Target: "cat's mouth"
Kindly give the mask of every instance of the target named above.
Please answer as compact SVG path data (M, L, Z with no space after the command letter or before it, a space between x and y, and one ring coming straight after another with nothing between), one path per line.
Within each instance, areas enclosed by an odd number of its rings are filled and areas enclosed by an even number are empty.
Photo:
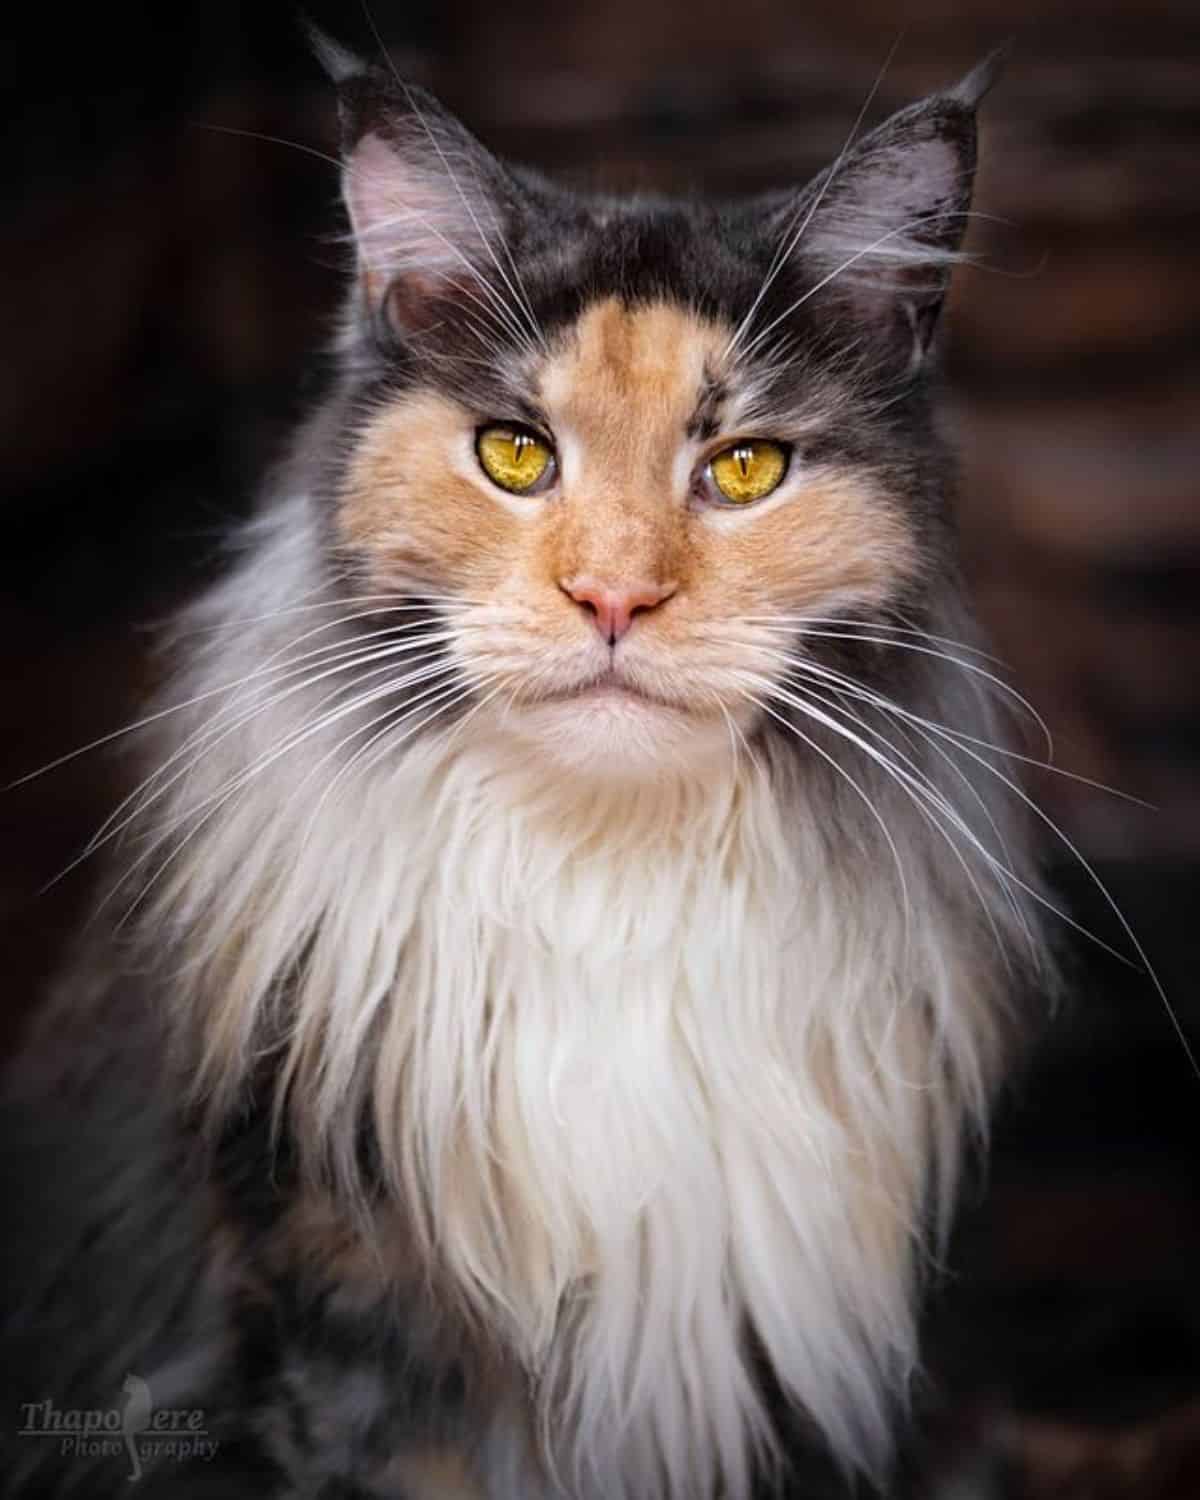
M628 704L679 712L684 709L684 705L651 692L615 672L611 672L599 677L540 695L537 702L541 704Z
M500 726L537 750L551 763L605 778L650 775L690 768L701 769L730 754L730 732L724 717L709 714L666 682L661 689L656 675L647 684L632 663L560 683L542 683L500 715Z

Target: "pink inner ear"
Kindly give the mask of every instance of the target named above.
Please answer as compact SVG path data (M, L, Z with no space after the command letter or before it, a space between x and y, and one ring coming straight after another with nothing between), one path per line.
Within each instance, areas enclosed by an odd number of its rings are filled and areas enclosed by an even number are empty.
M388 327L395 333L402 336L426 332L434 326L437 320L434 304L435 298L453 290L444 278L436 278L417 271L396 275L384 288L376 289L371 287L368 274L368 296L374 301L382 301L383 317Z
M343 190L362 267L369 274L386 261L392 222L404 212L406 205L402 167L398 157L379 135L369 134L361 139L346 162L343 177Z
M489 222L490 211L473 176L454 175L427 143L414 134L413 142L394 144L374 132L362 137L345 164L344 191L355 237L360 268L372 300L379 301L393 283L403 279L410 289L401 295L400 317L404 327L412 326L413 301L471 277L480 234L479 225Z
M881 226L880 232L892 227L901 229L927 214L946 206L957 206L963 190L962 173L958 150L952 143L936 136L885 154L874 169L865 173L856 196L861 208Z
M867 275L909 264L935 263L956 250L966 224L962 213L969 205L973 173L972 122L947 100L932 100L887 122L831 171L804 238L802 251L835 266L856 253L862 256L854 265Z

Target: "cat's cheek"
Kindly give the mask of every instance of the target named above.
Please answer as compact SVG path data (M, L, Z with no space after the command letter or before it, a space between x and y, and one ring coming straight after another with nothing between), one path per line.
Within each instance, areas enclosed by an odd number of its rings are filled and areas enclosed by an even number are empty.
M878 608L907 588L921 571L921 552L914 530L902 507L867 481L851 474L832 474L788 487L777 498L746 509L711 507L698 516L698 541L704 573L720 579L726 619L747 612L747 600L787 613L819 613L852 604Z
M527 520L497 500L497 493L481 480L473 448L474 430L457 404L428 391L402 397L380 412L360 440L340 484L335 523L341 544L363 566L371 583L382 590L409 588L490 598L511 573Z
M402 590L446 592L474 600L494 597L509 579L519 548L518 521L500 507L471 493L475 486L460 487L451 483L416 492L406 485L382 483L348 497L338 514L337 527L342 547L355 558L371 584L383 591Z

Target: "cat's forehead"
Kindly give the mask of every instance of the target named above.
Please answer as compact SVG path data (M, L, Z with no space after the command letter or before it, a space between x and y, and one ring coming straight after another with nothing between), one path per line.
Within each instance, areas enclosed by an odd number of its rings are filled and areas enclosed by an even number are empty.
M720 321L673 302L629 303L610 296L590 304L556 342L536 382L541 403L553 423L567 426L593 450L619 455L645 443L709 436L716 428L727 392L724 374L732 329Z

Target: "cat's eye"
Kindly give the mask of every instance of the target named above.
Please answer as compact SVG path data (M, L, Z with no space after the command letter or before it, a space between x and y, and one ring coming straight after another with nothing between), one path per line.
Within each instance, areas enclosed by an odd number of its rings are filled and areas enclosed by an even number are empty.
M788 450L780 443L764 439L742 440L717 454L709 463L709 472L713 485L726 502L737 505L744 505L763 499L777 488L784 478L788 464Z
M553 449L547 441L529 429L514 425L497 423L483 427L476 437L476 452L481 468L491 481L509 493L526 494L546 487L552 477L555 460Z

